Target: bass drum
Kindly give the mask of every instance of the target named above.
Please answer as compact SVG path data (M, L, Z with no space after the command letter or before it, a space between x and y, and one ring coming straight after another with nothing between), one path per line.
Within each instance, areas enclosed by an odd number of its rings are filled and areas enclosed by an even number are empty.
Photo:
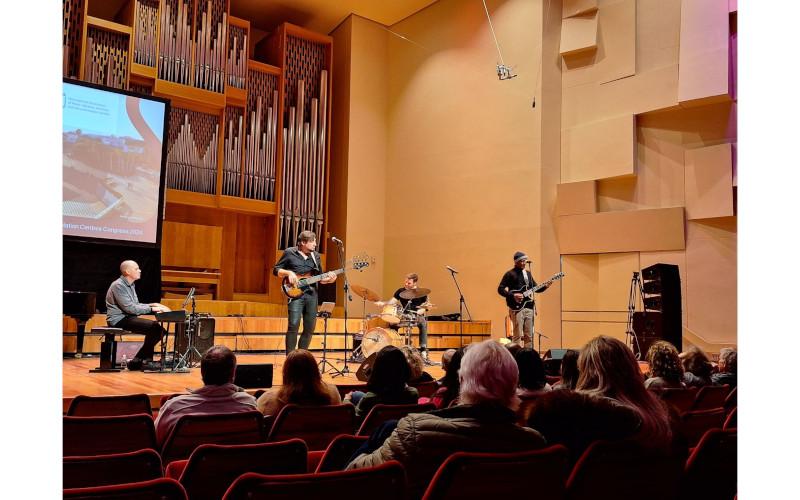
M397 333L392 330L388 330L380 327L376 327L371 329L364 334L361 346L363 354L365 358L380 351L384 347L389 345L400 346L402 345L402 339Z

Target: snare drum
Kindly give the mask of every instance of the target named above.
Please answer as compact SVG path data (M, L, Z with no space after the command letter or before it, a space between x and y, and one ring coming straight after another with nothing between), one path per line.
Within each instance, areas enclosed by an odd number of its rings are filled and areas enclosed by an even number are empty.
M402 310L402 306L399 304L385 304L379 317L389 325L394 325L400 322L400 318Z
M402 346L402 340L396 332L382 328L377 327L371 329L366 333L364 335L361 346L363 355L367 357L379 351L384 347L389 345Z

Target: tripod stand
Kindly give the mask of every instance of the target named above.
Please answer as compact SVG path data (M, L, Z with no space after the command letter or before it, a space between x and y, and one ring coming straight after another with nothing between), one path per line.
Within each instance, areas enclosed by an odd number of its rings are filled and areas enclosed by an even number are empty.
M323 354L322 359L318 364L319 369L321 374L326 373L326 366L330 367L330 375L335 376L344 374L334 365L326 359L327 345L327 339L328 319L331 315L330 312L321 311L317 313L317 317L323 318L324 323L323 340L322 344L323 350Z
M194 366L193 359L199 360L203 357L195 345L195 331L197 327L197 320L198 316L196 312L196 304L194 292L194 288L190 290L191 312L189 316L186 332L188 339L187 348L176 364L173 371L180 373L187 373L192 366Z
M638 289L640 298L643 298L643 286L639 276L639 272L634 271L632 278L629 292L628 309L628 316L626 330L626 342L631 348L634 353L637 360L641 358L641 351L638 337L633 327L635 307L636 307L636 294ZM646 307L644 310L645 318L646 320Z

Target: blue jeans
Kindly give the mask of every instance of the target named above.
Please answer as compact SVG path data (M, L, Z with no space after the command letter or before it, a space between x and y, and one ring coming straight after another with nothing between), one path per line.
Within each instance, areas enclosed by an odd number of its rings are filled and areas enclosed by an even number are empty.
M308 349L315 329L318 299L316 293L304 293L301 297L294 299L290 299L288 306L288 328L285 341L285 349L286 355L297 348L304 349ZM297 344L297 334L299 330L301 316L303 320L303 331L300 338L299 347Z

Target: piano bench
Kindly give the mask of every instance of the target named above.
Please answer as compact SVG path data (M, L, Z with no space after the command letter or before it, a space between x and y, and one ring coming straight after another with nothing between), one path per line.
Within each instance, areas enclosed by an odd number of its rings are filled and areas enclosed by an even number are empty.
M117 335L122 335L126 333L130 333L121 328L111 327L93 327L91 331L92 334L103 335L104 337L104 342L113 342Z

